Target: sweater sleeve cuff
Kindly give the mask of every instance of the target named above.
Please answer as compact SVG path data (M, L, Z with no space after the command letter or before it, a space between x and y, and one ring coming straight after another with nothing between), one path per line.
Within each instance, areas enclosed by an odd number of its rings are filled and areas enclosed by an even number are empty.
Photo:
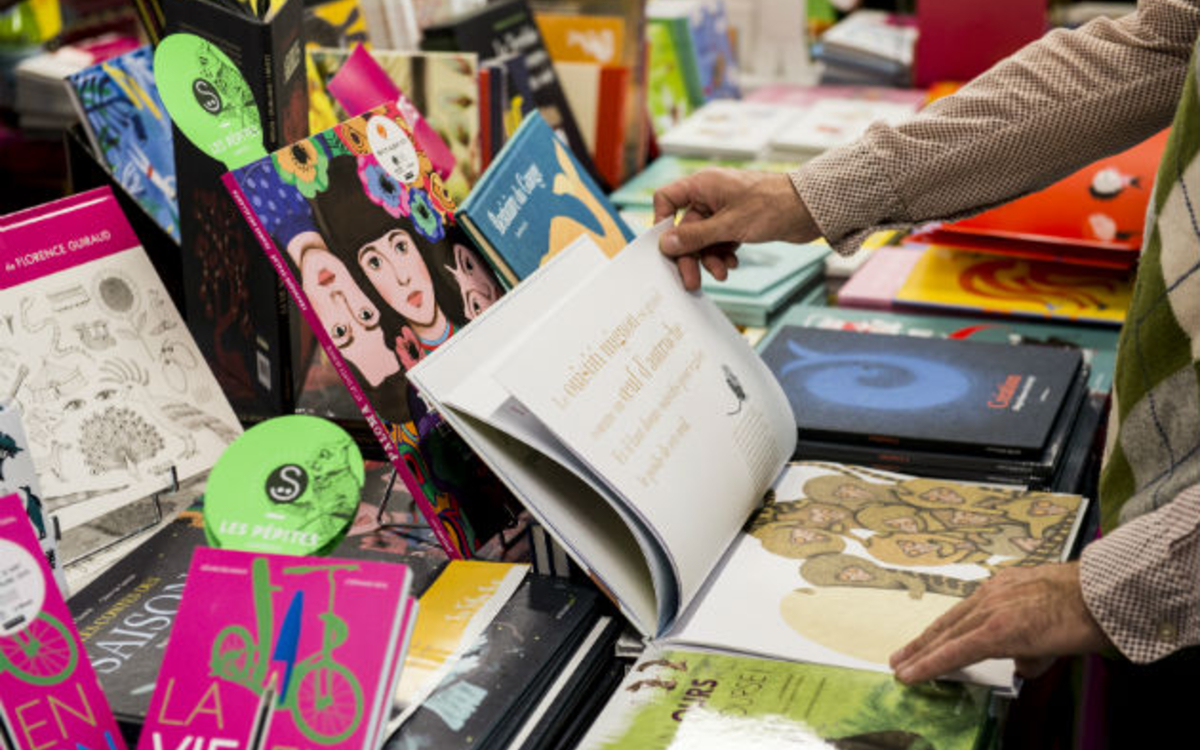
M1147 663L1164 657L1183 647L1200 643L1200 485L1193 485L1179 494L1174 500L1155 511L1138 517L1083 549L1080 572L1082 592L1086 605L1108 637L1125 657L1136 663Z

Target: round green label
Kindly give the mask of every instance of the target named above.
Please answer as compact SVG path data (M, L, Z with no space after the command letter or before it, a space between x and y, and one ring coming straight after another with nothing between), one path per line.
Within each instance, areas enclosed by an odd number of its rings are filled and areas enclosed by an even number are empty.
M266 156L260 115L251 88L234 62L216 46L195 34L178 33L165 36L156 49L154 59L154 71L161 98L173 122L189 141L207 155L222 162L230 171Z
M226 449L210 473L204 500L206 534L220 548L299 555L326 553L343 537L354 519L365 477L362 455L349 434L333 423L315 416L293 415L271 419L249 429Z

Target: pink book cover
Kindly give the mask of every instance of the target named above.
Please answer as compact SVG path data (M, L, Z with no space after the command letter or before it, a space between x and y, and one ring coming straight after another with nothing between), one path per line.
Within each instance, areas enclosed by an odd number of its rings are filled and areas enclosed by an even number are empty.
M381 724L386 722L410 619L410 571L402 564L261 554L199 547L194 554L180 606L138 746L139 750L294 750L301 748L377 750Z
M0 717L17 750L124 750L125 746L68 610L36 538L19 496L15 494L0 498Z
M837 299L839 306L872 309L889 310L893 308L896 295L922 256L925 245L910 245L886 246L874 250L871 258L855 272L839 291Z
M875 101L913 105L919 107L926 103L928 92L921 89L903 89L884 87L836 85L805 85L784 83L770 85L756 90L743 97L748 101L805 107L810 106L823 99L845 99Z

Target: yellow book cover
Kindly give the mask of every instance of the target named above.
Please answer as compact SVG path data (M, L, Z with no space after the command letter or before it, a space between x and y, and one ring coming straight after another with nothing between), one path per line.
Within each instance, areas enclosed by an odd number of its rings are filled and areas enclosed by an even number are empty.
M1090 267L960 251L935 245L927 249L895 297L898 303L1029 317L1120 325L1124 320L1130 301L1132 281L1127 273Z
M625 23L623 18L615 16L548 13L540 12L534 16L550 56L555 63L566 62L595 63L602 65L621 65L624 55L625 33Z

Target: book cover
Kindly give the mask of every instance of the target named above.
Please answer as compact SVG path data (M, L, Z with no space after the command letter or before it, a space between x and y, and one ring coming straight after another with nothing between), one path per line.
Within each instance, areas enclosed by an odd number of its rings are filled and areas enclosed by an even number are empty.
M936 748L940 750L973 750L988 736L990 697L985 689L960 685L905 686L884 674L806 664L792 664L747 657L694 651L652 649L637 661L579 746L580 750L662 750L751 745L783 749L822 748Z
M966 245L991 238L1001 240L1002 244L991 246L992 251L1020 251L1027 243L1045 247L1043 254L1056 253L1065 259L1075 256L1085 259L1093 255L1119 263L1118 267L1127 268L1135 263L1142 244L1146 210L1152 186L1169 131L1165 130L1120 154L1102 159L1041 190L969 218L939 226L935 236L952 244Z
M93 151L105 163L115 179L176 242L180 241L178 200L170 120L158 92L154 77L152 48L145 46L87 68L67 77Z
M681 123L704 103L699 91L699 78L694 56L690 54L690 37L681 37L678 31L673 31L672 24L668 19L648 19L646 24L647 64L647 107L654 134L660 137ZM674 25L687 35L686 21L680 18ZM681 42L688 42L688 47L681 48Z
M922 107L928 100L929 94L925 89L906 89L880 86L818 85L807 85L783 83L777 83L764 86L746 94L745 99L749 101L790 105L800 107L809 107L824 99L848 99L898 103L910 105L915 109Z
M542 116L555 132L559 133L579 162L591 174L594 170L583 139L554 70L551 59L533 16L525 0L510 0L506 2L491 3L476 11L445 23L426 27L421 48L431 50L474 52L478 54L481 64L493 58L514 53L524 58L534 100Z
M768 326L777 313L798 301L820 286L823 270L821 265L813 263L758 294L746 294L741 292L724 290L721 283L708 278L701 281L706 296L735 324L741 326Z
M124 750L125 745L54 578L27 518L23 502L17 494L0 498L0 694L0 723L6 736L20 750L37 750L41 748L101 748Z
M838 307L846 307L888 311L894 308L896 295L922 257L925 246L921 245L882 246L871 251L862 265L854 269L848 280L842 285L837 294ZM862 249L856 255L863 254Z
M693 6L689 19L699 69L701 86L705 99L722 98L741 98L738 58L733 47L732 30L727 17L723 0L702 0Z
M16 493L20 498L46 561L64 597L69 594L58 550L59 533L57 518L47 511L20 412L0 402L0 498Z
M844 99L822 98L806 108L804 112L774 135L770 142L771 147L787 153L817 154L852 141L862 135L872 123L879 121L894 125L910 118L917 110L916 106L908 103L865 99Z
M294 557L199 548L194 554L139 744L143 750L177 746L189 740L203 744L220 743L230 748L322 746L368 750L377 747L406 633L409 628L409 572L403 564Z
M1119 332L1108 328L1047 323L1007 319L912 314L892 312L885 315L872 311L841 307L797 305L785 312L756 348L760 351L784 329L793 326L910 336L1014 344L1039 345L1078 349L1090 368L1088 387L1092 393L1107 394L1111 388Z
M440 540L451 555L469 556L506 521L505 511L488 496L468 508L460 503L473 489L466 478L434 474L418 447L419 438L436 428L436 421L407 387L406 372L499 298L501 289L454 220L454 202L424 152L415 146L412 129L395 105L385 104L229 173L224 180L236 203L372 429Z
M615 255L634 235L600 189L542 118L536 113L527 117L497 159L459 209L458 217L507 284L511 286L530 275L542 264L581 235L591 237L607 253Z
M875 442L902 447L923 447L949 451L1031 456L1040 453L1082 360L1079 351L956 340L874 335L848 331L792 327L781 329L760 354L787 392L801 437L852 442Z
M64 531L173 484L172 469L180 482L209 469L226 446L242 432L240 424L109 188L101 188L0 217L0 306L9 322L0 332L0 390L21 413L27 431L29 454L38 471L45 511L57 515Z
M535 19L549 54L554 62L596 63L602 66L621 65L625 58L626 30L625 18L615 15L595 15L579 13L549 12L538 9L535 13Z
M1030 565L1063 559L1082 519L1083 498L880 473L839 464L787 465L798 436L786 395L765 364L707 297L683 290L676 267L657 250L666 220L611 258L583 237L520 285L459 336L413 370L413 381L472 447L488 461L535 517L616 604L641 634L662 643L703 647L794 661L811 661L887 672L887 657L1003 565ZM896 505L903 514L930 510L954 527L952 534L902 522L891 535L886 521L896 509L874 510L858 525L847 519L869 505ZM977 664L950 678L1011 688L1014 665L1001 661ZM838 506L831 514L821 507L815 529L804 522L813 500ZM800 559L821 558L797 578ZM848 377L830 366L827 382ZM766 538L751 533L778 521Z
M765 104L738 100L716 100L706 104L681 123L657 139L662 152L674 155L745 159L761 159L778 133L787 130L804 111L788 105Z
M913 306L1041 319L1120 326L1125 318L1132 292L1132 280L1127 272L961 251L941 246L931 246L924 250L895 294L895 302Z
M593 588L550 577L530 575L503 606L488 626L466 649L429 696L385 745L386 750L452 747L504 747L557 674L577 643L585 636L599 615L600 598Z
M386 74L392 85L401 92L414 110L423 116L415 126L423 149L428 142L440 142L449 151L440 162L430 155L449 192L456 201L463 200L480 175L479 142L478 59L474 53L414 52L374 49L368 54ZM319 48L309 53L327 87L357 52L345 49ZM397 99L393 97L376 101L358 111L341 110L335 122L359 114L370 106ZM413 112L401 110L408 116Z
M777 242L746 244L738 248L738 267L729 272L725 281L718 281L706 273L702 277L702 288L707 292L715 291L728 295L742 295L753 297L765 294L781 284L787 284L803 271L811 267L819 267L823 270L822 261L832 250L824 241L804 244Z
M654 160L643 170L623 184L610 195L610 201L621 208L653 208L653 194L660 188L672 182L710 167L719 167L776 172L786 172L795 168L795 163L746 159L718 159L712 158L663 155Z

